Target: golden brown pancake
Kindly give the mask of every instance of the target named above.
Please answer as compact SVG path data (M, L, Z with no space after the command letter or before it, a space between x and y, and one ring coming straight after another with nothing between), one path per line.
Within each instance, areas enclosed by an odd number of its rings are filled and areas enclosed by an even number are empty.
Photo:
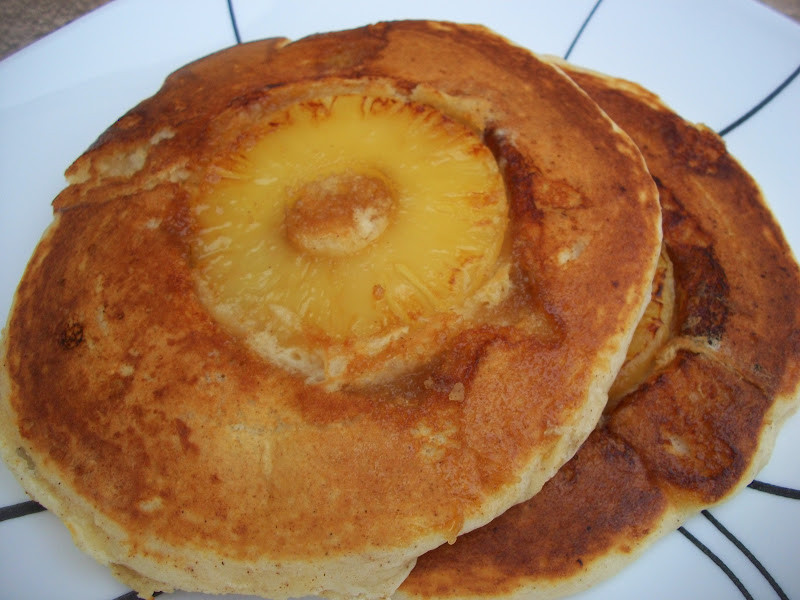
M727 499L748 483L766 462L781 424L798 407L800 304L800 275L792 254L753 180L726 151L723 141L708 129L685 122L651 93L634 84L583 70L560 61L556 62L637 142L659 187L663 212L665 249L674 270L675 302L669 338L659 350L638 386L618 400L578 452L534 498L507 511L492 523L422 557L396 596L400 598L554 598L577 592L617 572L659 538L699 511Z
M401 21L289 41L276 39L238 46L197 61L171 75L159 92L119 119L67 171L71 185L54 200L55 219L34 254L18 290L4 339L0 399L2 455L27 490L67 524L77 544L142 594L175 589L270 596L385 597L405 578L418 555L481 525L536 492L576 450L596 424L637 321L645 308L661 242L661 216L655 187L634 144L574 83L552 66L481 27ZM501 178L501 193L466 194L468 211L504 209L502 215L473 222L474 227L502 227L492 241L496 256L476 281L464 281L470 258L444 278L445 300L406 268L407 287L384 289L381 278L370 284L375 306L397 290L420 287L396 313L342 331L337 321L270 305L266 315L232 307L213 269L250 265L231 258L211 267L206 258L234 243L232 229L261 225L206 221L206 216L233 215L254 186L271 185L270 173L248 174L255 155L277 160L296 151L263 145L291 127L327 127L338 108L351 106L364 118L408 118L467 142L469 150L450 153L468 164L488 156ZM384 223L431 199L404 193L390 156L338 172L316 171L311 181L285 186L287 216L269 233L275 249L248 248L250 253L281 252L328 267L372 251L384 238ZM325 228L320 198L337 198L355 195ZM361 272L334 269L340 285ZM253 273L221 276L225 281L250 282ZM248 338L248 319L263 330ZM351 332L364 328L373 347ZM351 308L341 302L326 315Z

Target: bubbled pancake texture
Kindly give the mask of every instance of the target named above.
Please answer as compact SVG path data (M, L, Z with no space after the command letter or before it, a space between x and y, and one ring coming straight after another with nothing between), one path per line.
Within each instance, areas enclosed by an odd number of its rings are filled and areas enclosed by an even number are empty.
M687 123L647 91L630 83L557 62L639 145L659 189L663 213L665 248L674 265L676 303L672 337L659 352L653 372L606 416L579 451L534 498L513 508L486 527L459 538L456 544L423 555L397 595L403 598L493 597L500 598L553 598L579 591L613 574L640 554L648 545L702 509L724 500L749 483L768 458L781 423L797 408L800 377L800 351L796 337L800 320L800 278L795 260L752 179L727 152L720 138L705 128Z
M54 201L55 219L36 251L18 290L3 345L0 404L3 457L31 494L66 521L77 543L141 593L174 589L262 594L273 598L318 594L334 597L383 597L392 593L422 553L484 523L535 492L570 458L595 426L633 330L646 304L661 242L661 221L656 189L631 141L560 71L483 28L442 23L397 22L299 40L269 40L232 48L177 70L158 93L123 116L67 171L72 184ZM510 206L508 241L513 287L509 303L486 324L469 328L437 349L425 371L381 387L328 391L264 360L213 319L198 296L191 270L192 195L203 176L204 155L227 150L221 141L254 114L334 90L421 101L479 130L503 169Z

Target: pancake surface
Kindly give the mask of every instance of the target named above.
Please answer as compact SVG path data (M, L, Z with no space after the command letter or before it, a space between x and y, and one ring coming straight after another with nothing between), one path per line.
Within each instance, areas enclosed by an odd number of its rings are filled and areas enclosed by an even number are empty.
M235 47L191 64L171 75L159 93L122 117L67 171L71 184L54 202L55 218L32 258L16 296L4 341L0 394L2 456L30 493L64 520L78 544L142 594L173 589L260 594L274 598L316 594L334 597L383 597L393 592L422 553L478 526L539 490L593 429L647 299L661 243L661 217L655 188L634 145L573 83L556 69L482 28L442 23L400 22L288 41L271 40ZM327 278L368 279L339 305L310 290L298 300L270 295L269 310L237 299L277 288L268 277L229 296L229 281L250 282L248 273L219 274L241 259L234 253L215 265L205 261L219 248L229 249L263 220L247 221L237 210L271 178L250 168L265 162L261 144L291 127L321 128L341 108L349 117L394 119L421 116L434 129L421 137L467 140L442 159L481 169L479 194L458 194L477 252L461 255L453 247L465 234L441 248L455 255L445 282L423 280L412 265L399 270L407 286L345 267L384 243L399 217L431 197L409 192L391 160L373 164L361 157L336 169L292 178L263 203L279 202L277 224L263 234L295 260L330 269ZM325 311L346 311L364 289L371 293L371 318L344 328ZM355 196L344 212L328 215L318 199ZM382 311L378 303L396 291L398 310ZM402 238L385 251L408 254ZM311 226L322 213L336 225ZM255 241L242 252L266 252ZM253 323L263 335L247 336Z
M554 598L580 591L608 577L638 556L648 545L702 509L727 499L751 481L767 460L782 422L797 409L800 378L800 274L791 252L752 179L728 153L719 137L705 128L687 123L649 92L631 83L557 62L638 144L659 187L663 212L665 253L671 263L674 292L674 310L651 312L669 319L669 334L657 350L649 367L619 388L621 398L612 398L606 415L581 449L534 498L507 511L491 524L421 557L398 593L397 598ZM653 340L659 335L657 326L642 339Z

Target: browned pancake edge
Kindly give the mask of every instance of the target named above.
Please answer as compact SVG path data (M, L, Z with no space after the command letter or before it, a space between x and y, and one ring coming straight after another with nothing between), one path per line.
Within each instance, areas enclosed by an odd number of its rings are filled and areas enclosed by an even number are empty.
M122 117L67 171L72 184L54 201L55 222L36 250L18 290L3 343L0 403L3 457L29 492L66 522L78 544L142 593L172 589L261 594L275 598L303 595L378 597L392 593L420 554L486 522L537 491L576 450L596 424L633 330L646 304L661 241L661 217L655 189L637 149L577 86L557 69L483 28L431 22L396 22L294 41L270 40L237 46L193 63L170 76L160 91ZM251 115L332 91L378 94L427 103L478 128L503 169L510 205L515 310L529 315L518 323L478 325L449 341L427 368L428 387L402 381L379 389L325 391L267 362L212 319L198 296L191 273L191 195L202 172L202 158ZM460 383L464 394L447 393Z
M782 422L797 409L800 378L800 278L796 261L754 181L727 152L721 139L707 128L686 122L648 91L634 84L556 61L638 143L661 193L666 250L673 263L677 298L671 338L661 350L650 376L613 409L570 462L531 500L513 508L488 525L421 557L396 598L556 598L580 591L616 573L653 543L697 512L729 498L751 481L767 460Z

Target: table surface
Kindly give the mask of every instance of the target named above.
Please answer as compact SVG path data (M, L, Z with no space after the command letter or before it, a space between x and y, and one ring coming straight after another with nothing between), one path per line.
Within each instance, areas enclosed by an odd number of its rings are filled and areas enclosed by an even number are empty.
M87 13L109 2L111 0L0 0L0 60ZM765 4L800 22L800 0L760 0Z

